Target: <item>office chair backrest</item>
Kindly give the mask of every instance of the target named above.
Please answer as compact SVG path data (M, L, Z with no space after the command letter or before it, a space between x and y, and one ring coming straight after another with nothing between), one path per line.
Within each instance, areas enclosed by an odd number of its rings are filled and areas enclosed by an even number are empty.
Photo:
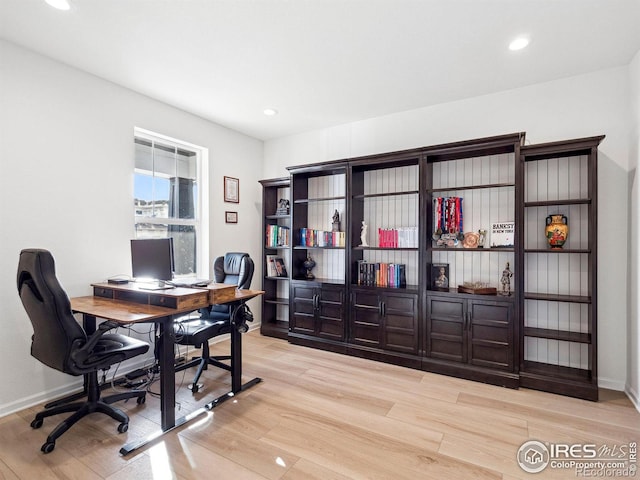
M216 283L232 284L237 285L239 289L249 289L251 284L254 270L254 262L247 253L239 252L229 252L222 256L215 259L214 264L214 279Z
M21 251L17 274L17 287L23 305L31 321L34 332L32 338L31 355L51 368L73 375L78 375L82 373L75 369L70 358L72 350L86 342L86 334L72 314L69 298L56 278L54 259L49 251L41 249L26 249Z

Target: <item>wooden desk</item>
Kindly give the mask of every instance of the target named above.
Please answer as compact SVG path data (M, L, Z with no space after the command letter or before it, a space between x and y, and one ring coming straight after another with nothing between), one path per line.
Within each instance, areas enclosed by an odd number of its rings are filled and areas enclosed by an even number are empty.
M175 317L211 305L210 300L215 300L215 304L225 303L231 305L231 319L235 310L246 301L264 293L260 291L235 289L231 297L227 284L223 287L213 284L205 288L175 288L167 290L143 290L133 284L118 285L100 283L92 285L94 289L94 296L70 298L72 311L83 314L83 322L88 333L95 330L97 317L118 322L123 324L153 322L159 326L159 341L157 352L160 369L161 431L150 435L141 441L132 442L122 447L120 453L125 455L145 445L160 436L224 402L228 398L260 382L262 379L256 378L243 385L241 380L242 372L242 356L241 333L235 328L231 328L231 363L232 385L231 391L192 413L176 420L175 415L175 376L174 357L175 335L173 325ZM226 297L219 296L222 291L226 291Z

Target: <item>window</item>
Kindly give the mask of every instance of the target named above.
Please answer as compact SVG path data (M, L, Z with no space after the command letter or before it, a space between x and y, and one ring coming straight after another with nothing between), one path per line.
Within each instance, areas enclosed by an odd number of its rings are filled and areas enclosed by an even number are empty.
M134 132L135 157L134 174L134 200L135 238L173 238L175 275L196 275L202 277L208 276L208 226L206 221L208 217L206 180L207 150L203 148L136 128Z

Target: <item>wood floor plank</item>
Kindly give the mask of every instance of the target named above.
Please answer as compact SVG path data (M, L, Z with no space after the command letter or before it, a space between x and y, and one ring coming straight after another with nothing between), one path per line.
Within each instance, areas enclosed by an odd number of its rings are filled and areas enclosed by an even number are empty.
M282 478L284 480L350 480L350 477L345 476L308 460L301 458L292 466Z
M235 428L235 423L232 419L231 422L220 421L216 418L217 412L209 412L207 421L200 421L195 425L183 429L179 434L180 438L186 438L230 460L240 464L271 480L278 480L286 473L287 465L292 465L300 459L296 456L291 454L285 450L267 444L244 434ZM248 410L247 415L252 414Z
M0 478L4 480L19 480L19 478L16 474L4 461L0 460Z
M437 452L443 434L423 427L411 425L391 419L384 415L371 414L367 409L361 408L360 404L342 405L336 409L335 403L312 394L298 391L291 391L282 396L276 391L260 398L261 406L268 405L273 405L273 410L279 413L281 419L284 413L297 413L301 415L320 415L327 419L329 419L388 438L392 440L400 438L425 451Z
M569 421L575 435L567 435L593 442L595 434L602 439L621 442L637 441L640 437L640 419L636 412L630 410L626 412L614 412L610 422L602 415L594 415L590 418L586 417L589 413L593 414L595 410L603 410L595 408L590 402L582 408L574 408L567 414L565 406L558 408L556 404L550 408L530 405L525 395L521 392L518 400L506 401L475 395L461 393L458 400L459 404L472 406L487 412L500 411L502 415L525 420L530 419L530 428L534 425L538 426L537 430L544 434L544 429L552 429L557 425L563 426ZM619 425L624 418L626 421L624 426ZM551 438L544 438L549 441L558 441ZM607 413L612 409L606 408Z
M391 409L388 416L406 423L418 425L446 434L452 434L458 436L468 435L483 438L486 442L497 441L506 442L515 445L521 444L523 438L527 438L528 434L527 424L525 420L502 416L498 413L494 412L489 413L485 412L480 413L475 409L469 406L454 404L433 399L429 399L422 402L421 408L399 402Z
M389 438L335 419L331 419L322 414L296 412L283 414L284 419L281 424L266 435L264 440L289 450L298 455L325 466L337 472L352 478L379 478L412 479L417 477L424 478L452 478L456 475L477 478L499 478L500 474L481 468L477 468L445 457L415 445L411 440L403 437Z

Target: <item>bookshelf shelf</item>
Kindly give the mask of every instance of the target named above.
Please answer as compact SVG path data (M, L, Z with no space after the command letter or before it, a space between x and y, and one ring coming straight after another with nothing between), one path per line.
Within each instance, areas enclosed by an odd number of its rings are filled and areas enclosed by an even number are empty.
M407 191L387 192L383 193L369 194L364 194L354 195L351 197L355 200L373 199L380 198L401 196L410 195L415 195L419 194L419 190L409 190Z
M473 190L492 189L502 188L515 187L515 183L511 182L506 182L502 183L482 184L459 186L461 185L454 185L445 187L433 188L427 188L425 191L428 193L439 193L457 191Z

